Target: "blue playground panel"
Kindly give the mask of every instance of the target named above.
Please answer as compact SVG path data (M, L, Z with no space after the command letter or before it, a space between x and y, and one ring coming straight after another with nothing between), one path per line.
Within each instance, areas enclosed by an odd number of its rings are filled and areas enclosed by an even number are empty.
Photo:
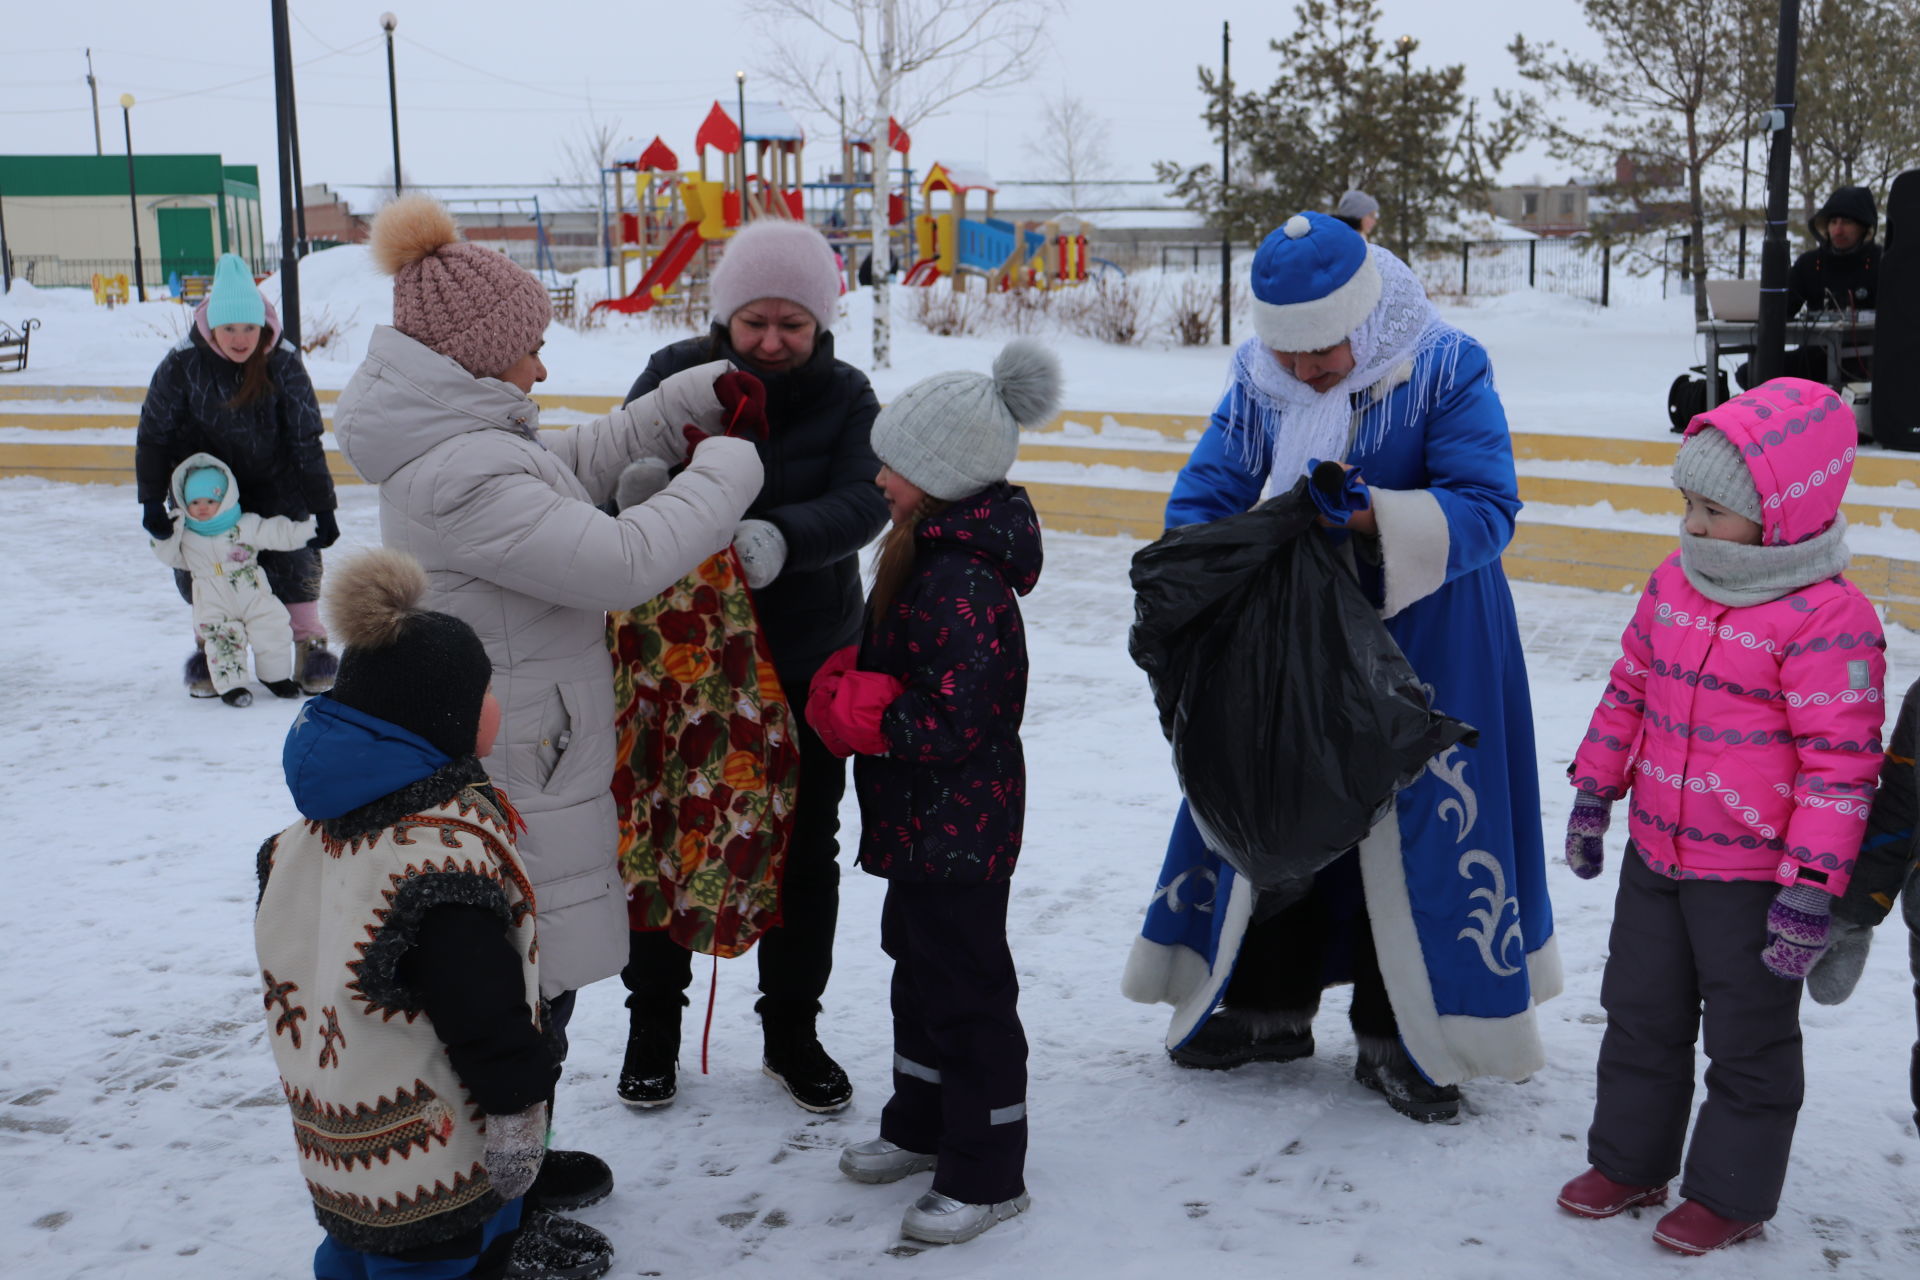
M961 219L958 224L957 263L963 269L991 272L1002 266L1013 252L1015 235L1018 229L1012 223L998 219L979 220ZM1030 257L1044 247L1047 239L1043 233L1029 230L1022 233L1025 250L1023 257Z

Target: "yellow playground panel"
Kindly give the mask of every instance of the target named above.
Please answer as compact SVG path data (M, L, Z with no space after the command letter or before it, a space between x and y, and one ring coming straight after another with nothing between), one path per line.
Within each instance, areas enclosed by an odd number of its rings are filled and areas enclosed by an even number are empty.
M97 273L92 276L92 285L93 297L96 304L110 307L128 303L130 299L130 283L127 275L123 273L110 276Z

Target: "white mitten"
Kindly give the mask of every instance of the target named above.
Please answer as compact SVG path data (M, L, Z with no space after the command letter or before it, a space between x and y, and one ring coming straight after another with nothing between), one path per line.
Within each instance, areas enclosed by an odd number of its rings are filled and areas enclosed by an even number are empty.
M779 575L787 557L787 543L781 531L772 523L756 519L745 519L737 526L732 544L739 557L749 588L762 589Z
M484 1162L492 1188L506 1201L525 1194L534 1182L544 1158L548 1113L546 1101L542 1101L518 1113L486 1115Z
M622 511L645 502L663 490L670 481L670 464L658 459L644 458L629 463L618 480L615 497L617 510Z

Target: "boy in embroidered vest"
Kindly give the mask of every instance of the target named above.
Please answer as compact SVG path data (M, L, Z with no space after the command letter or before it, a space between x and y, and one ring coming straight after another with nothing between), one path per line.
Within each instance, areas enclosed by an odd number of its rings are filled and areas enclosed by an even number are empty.
M1778 378L1693 419L1671 475L1687 506L1678 549L1655 570L1622 639L1623 651L1568 774L1577 791L1565 841L1568 865L1582 879L1599 875L1612 804L1630 796L1628 830L1601 993L1606 1019L1587 1154L1591 1168L1562 1187L1558 1204L1590 1219L1666 1202L1670 1178L1683 1172L1682 1202L1655 1225L1654 1241L1685 1255L1709 1252L1760 1236L1776 1213L1806 1082L1798 1011L1803 981L1828 946L1830 907L1849 888L1880 770L1885 644L1875 606L1842 575L1849 561L1841 503L1856 453L1855 419L1831 389L1799 378ZM1706 1094L1688 1140L1698 1038L1707 1050Z
M519 818L480 765L500 725L487 652L467 622L421 608L429 583L419 563L396 551L368 552L328 577L325 605L344 648L334 689L307 702L288 735L282 762L301 819L261 846L255 935L270 1036L316 1216L328 1234L314 1257L317 1280L427 1280L468 1275L599 1276L612 1264L605 1237L577 1222L523 1211L521 1199L542 1165L548 1102L559 1068L540 1010L534 893L513 846Z

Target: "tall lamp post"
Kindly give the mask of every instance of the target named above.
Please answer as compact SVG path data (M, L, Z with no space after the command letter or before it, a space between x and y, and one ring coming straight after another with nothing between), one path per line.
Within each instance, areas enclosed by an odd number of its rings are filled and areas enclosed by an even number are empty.
M397 17L391 12L384 12L378 21L385 34L389 90L394 195L398 197L402 192L400 141L397 112L397 92L394 47L394 32L397 26Z
M1756 348L1750 363L1755 384L1780 376L1784 371L1785 330L1788 317L1787 287L1789 270L1786 226L1792 163L1791 134L1794 112L1800 8L1799 0L1780 0L1774 105L1766 120L1772 134L1768 159L1766 225L1760 254L1761 282Z
M134 167L134 155L131 142L130 123L130 110L135 102L133 95L125 93L118 99L123 111L123 126L125 135L130 208L132 225L134 272L139 301L146 302Z
M740 134L739 161L739 183L742 214L746 212L748 196L747 188L748 158L744 101L744 88L745 74L744 70L736 70L736 83L737 121Z
M1392 56L1399 59L1402 77L1401 126L1402 130L1399 142L1399 201L1398 220L1402 260L1410 259L1410 242L1411 220L1409 209L1408 171L1412 148L1410 140L1410 57L1418 46L1418 41L1410 35L1402 35L1395 43L1395 52Z

